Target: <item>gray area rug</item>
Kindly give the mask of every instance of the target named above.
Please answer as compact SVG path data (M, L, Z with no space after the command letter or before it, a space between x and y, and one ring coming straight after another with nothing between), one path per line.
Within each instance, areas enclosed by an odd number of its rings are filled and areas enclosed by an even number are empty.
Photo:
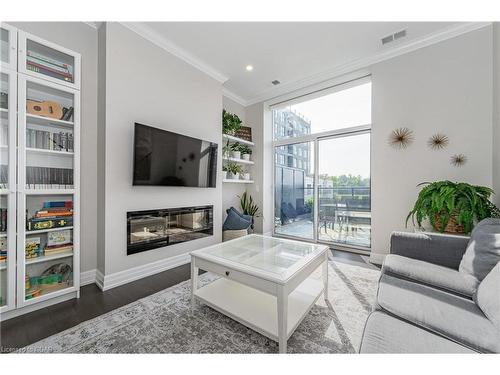
M193 312L190 307L190 285L187 281L112 311L24 348L19 352L88 353L278 353L278 344L206 306L198 304ZM354 353L358 350L365 321L371 309L375 297L379 271L330 260L329 269L329 300L327 304L322 296L288 341L288 353ZM213 281L216 276L209 274L205 274L200 277L200 285ZM321 278L319 269L312 277Z

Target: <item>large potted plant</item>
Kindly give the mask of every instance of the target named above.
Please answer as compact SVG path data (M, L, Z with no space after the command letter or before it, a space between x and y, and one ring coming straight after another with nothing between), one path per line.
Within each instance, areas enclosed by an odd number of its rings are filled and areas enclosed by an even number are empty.
M254 226L254 218L260 216L260 211L259 207L253 200L252 196L245 191L241 196L237 197L240 198L240 204L242 211L244 215L248 215L252 217L252 222L251 227L253 230Z
M406 225L411 217L415 225L415 218L419 226L422 227L422 222L427 219L431 225L435 230L440 232L461 233L469 234L477 222L485 218L492 217L500 217L500 210L489 200L490 196L494 193L492 189L482 186L476 186L465 183L456 183L449 181L438 181L433 183L425 182L417 186L424 186L420 192L413 208L408 215L406 219Z

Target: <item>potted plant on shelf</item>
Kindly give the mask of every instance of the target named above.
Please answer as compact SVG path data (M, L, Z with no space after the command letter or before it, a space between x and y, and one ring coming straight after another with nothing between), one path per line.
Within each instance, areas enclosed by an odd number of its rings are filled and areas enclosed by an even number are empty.
M238 129L239 130L241 126L242 122L242 120L235 114L230 113L223 109L222 114L223 135L224 134L231 135L235 136L234 135Z
M239 142L235 142L230 145L230 146L232 153L232 157L236 159L241 159L241 146L242 146Z
M222 169L223 173L223 178L224 180L227 179L227 175L228 171L227 166L223 165Z
M230 179L234 179L238 180L239 179L239 175L242 171L242 167L239 165L235 163L228 163L226 167L228 172L229 176Z
M245 170L240 173L241 179L249 181L250 179L250 174L249 172Z
M241 145L240 150L241 156L243 160L250 161L250 156L252 153L252 149L247 145Z
M417 186L427 185L420 192L414 207L407 216L406 225L411 216L413 223L415 218L420 228L422 226L422 222L427 219L430 223L433 229L440 232L459 233L469 234L476 223L484 218L493 217L500 217L500 210L489 200L490 196L494 193L492 189L482 186L475 186L465 183L456 183L449 181L439 181L431 183L425 182Z

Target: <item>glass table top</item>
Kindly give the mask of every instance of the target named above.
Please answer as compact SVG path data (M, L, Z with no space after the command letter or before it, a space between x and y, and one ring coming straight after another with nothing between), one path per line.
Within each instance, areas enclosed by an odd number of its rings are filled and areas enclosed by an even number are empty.
M194 252L196 254L204 254L243 265L243 266L252 267L277 275L282 275L288 271L293 267L306 262L322 253L326 249L324 245L311 244L258 235L250 235L239 239L223 243L204 249Z

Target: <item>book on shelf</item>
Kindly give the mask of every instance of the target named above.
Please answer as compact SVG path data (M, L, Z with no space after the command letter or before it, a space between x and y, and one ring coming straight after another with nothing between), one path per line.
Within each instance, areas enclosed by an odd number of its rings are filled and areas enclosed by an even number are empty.
M39 237L29 237L31 238L26 238L25 243L25 258L28 259L36 258L44 254L43 253L41 246L41 238Z
M53 202L47 201L39 211L38 209L31 218L27 220L27 231L57 228L73 225L73 201L63 201ZM50 234L47 237L47 243L49 246L56 245L60 245L71 241L71 232L68 230L60 233ZM52 203L57 204L57 206L51 207Z
M70 230L61 230L59 231L53 232L49 232L47 235L47 248L57 248L55 247L71 244L72 246L72 241L71 237L72 231Z
M36 59L28 57L27 62L28 66L47 70L65 77L71 78L73 76L72 75L67 69L52 65Z
M73 201L47 201L43 203L43 208L51 208L62 207L73 208Z
M52 255L67 252L73 250L73 245L72 243L68 243L68 244L53 246L46 246L44 249L44 254L47 255Z
M73 169L43 167L42 167L26 166L26 187L29 189L68 189L73 188Z
M54 59L42 54L36 52L32 50L28 50L26 54L29 58L38 59L36 60L42 61L53 66L55 66L60 68L67 69L71 73L73 68L71 64L67 64L58 60Z
M42 68L31 64L27 64L27 69L31 71L39 73L55 78L69 82L74 82L72 77L73 76L69 77L60 73L55 72L46 68Z
M32 218L27 220L27 231L31 231L51 229L59 228L73 225L73 217L65 217L67 218L47 219L38 219Z
M7 215L8 209L6 208L0 208L0 232L6 232L7 230Z
M31 148L42 149L46 150L74 152L73 134L70 132L58 132L58 133L46 131L27 128L26 131L26 147Z

